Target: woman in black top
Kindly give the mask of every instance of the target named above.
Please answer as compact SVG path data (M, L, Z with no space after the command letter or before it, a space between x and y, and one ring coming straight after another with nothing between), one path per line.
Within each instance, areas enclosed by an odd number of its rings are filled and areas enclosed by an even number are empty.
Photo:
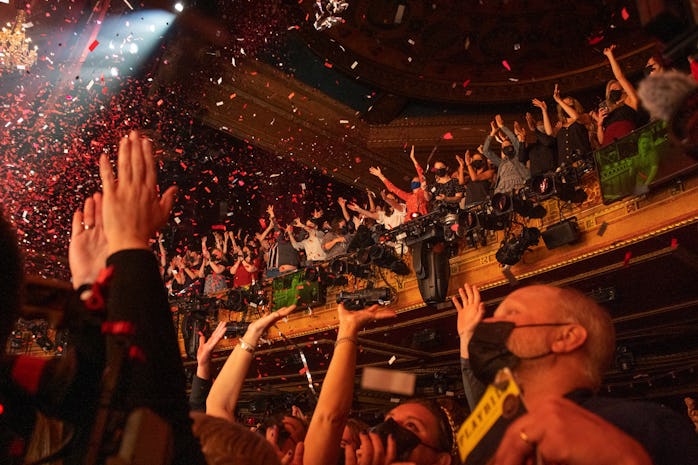
M592 150L588 132L586 125L589 121L589 116L585 114L581 105L577 100L569 96L562 98L557 83L554 90L553 97L557 104L557 113L559 121L559 126L555 135L557 140L558 159L558 163L563 164L570 165L581 158L586 158Z

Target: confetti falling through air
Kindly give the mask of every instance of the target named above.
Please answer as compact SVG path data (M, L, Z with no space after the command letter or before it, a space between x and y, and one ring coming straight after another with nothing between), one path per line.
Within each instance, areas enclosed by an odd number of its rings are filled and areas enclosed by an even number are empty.
M301 166L290 156L274 155L200 124L197 120L201 110L196 98L208 92L206 85L218 85L221 77L215 69L199 70L212 75L194 88L174 84L163 87L153 83L153 75L143 74L136 60L142 52L132 44L142 45L149 29L148 17L137 12L128 20L117 18L115 28L102 27L99 36L88 41L73 32L73 26L81 20L79 11L65 12L53 5L40 13L33 12L34 32L41 45L39 61L29 73L4 76L0 82L0 109L3 149L0 156L0 201L4 213L15 225L25 255L27 273L67 280L67 250L71 217L86 197L101 188L97 167L100 154L107 153L113 161L118 137L133 128L141 128L154 139L160 170L160 185L178 184L180 191L172 222L163 231L170 249L178 249L195 243L211 224L223 223L229 228L244 228L254 233L259 231L259 218L268 204L275 204L285 220L305 215L319 205L325 206L334 202L337 196L352 198L353 191L323 177L321 171ZM267 5L234 17L238 23L247 20L246 27L238 28L230 47L221 47L222 55L229 61L242 53L252 54L273 49L284 33L289 15L284 16L278 6ZM88 49L88 57L81 67L75 67L77 57ZM168 64L161 51L154 59ZM145 30L141 36L133 31ZM226 14L234 18L232 9Z

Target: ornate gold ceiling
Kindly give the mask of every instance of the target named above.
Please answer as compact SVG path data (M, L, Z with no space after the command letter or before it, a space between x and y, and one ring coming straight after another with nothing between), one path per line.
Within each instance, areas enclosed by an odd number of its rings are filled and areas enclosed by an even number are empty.
M635 2L621 1L588 1L564 2L504 0L494 1L449 0L441 1L402 0L353 0L344 16L346 21L320 33L309 27L299 29L304 39L315 52L341 71L383 90L409 98L432 101L470 103L495 103L527 100L535 95L548 95L555 81L568 91L576 91L598 85L608 78L603 47L616 42L630 69L638 69L647 57L646 47L653 41L643 30ZM302 2L303 7L311 14L314 2Z

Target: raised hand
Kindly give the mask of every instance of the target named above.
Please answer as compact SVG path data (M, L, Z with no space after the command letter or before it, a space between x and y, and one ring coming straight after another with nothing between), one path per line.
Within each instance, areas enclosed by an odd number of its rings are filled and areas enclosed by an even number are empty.
M498 131L498 129L494 121L492 121L490 122L491 128L490 136L495 136Z
M560 94L559 87L557 83L556 83L554 88L553 97L555 101L559 103L561 99Z
M149 238L166 222L172 208L177 190L175 186L169 187L161 197L158 192L156 168L150 140L141 137L137 130L120 140L117 166L119 178L117 183L106 155L100 157L100 174L104 188L103 201L103 225L108 244L109 254L126 249L149 249Z
M418 163L415 154L414 145L411 146L410 154L410 158L413 162L414 163Z
M465 162L468 166L471 165L472 161L472 156L470 152L470 150L466 150L465 155Z
M379 178L383 177L381 169L378 167L370 167L369 169L369 173Z
M296 305L292 305L287 307L283 307L274 312L270 312L250 323L244 337L244 340L251 344L255 344L268 328L280 320L289 315L292 311L296 309Z
M344 304L340 303L338 306L338 313L339 325L341 329L348 329L349 331L358 333L366 324L372 321L394 318L396 314L394 310L385 308L378 305L377 304L367 308L355 311L350 311L345 308Z
M208 339L205 336L202 332L199 332L199 344L196 355L197 359L197 376L203 379L211 379L211 370L210 364L213 351L218 342L222 339L226 331L226 322L221 321Z
M71 238L69 249L69 263L73 286L76 290L80 285L94 283L100 271L105 265L108 254L107 240L104 231L102 219L102 196L99 192L86 199L82 210L76 210L73 216Z
M532 104L537 107L544 111L547 110L547 105L545 101L534 98L533 100L532 98Z
M461 340L461 356L468 359L467 346L474 332L475 328L480 322L484 316L485 306L481 299L479 291L476 286L465 283L462 287L458 289L459 297L452 297L452 301L457 311L457 332Z
M611 58L613 57L613 53L617 45L613 44L608 47L604 48L603 53L606 57Z

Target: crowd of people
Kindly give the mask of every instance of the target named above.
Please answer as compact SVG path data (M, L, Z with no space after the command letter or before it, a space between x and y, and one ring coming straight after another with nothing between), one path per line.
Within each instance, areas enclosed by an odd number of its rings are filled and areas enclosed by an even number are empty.
M643 124L641 101L614 57L614 46L603 51L614 72L601 107L586 113L579 102L556 87L552 97L557 106L557 122L552 122L545 100L532 99L541 116L525 115L526 126L494 116L484 144L456 158L457 170L441 159L426 174L413 150L410 157L416 170L407 191L400 188L377 166L368 171L386 185L379 202L370 193L364 204L355 193L348 199L333 191L295 211L289 202L274 205L271 197L259 228L231 220L197 237L193 228L166 228L175 203L176 188L158 189L158 167L161 182L181 181L182 160L156 161L151 141L133 130L119 141L116 181L105 150L114 135L138 126L149 127L163 146L194 146L192 132L170 123L183 118L172 90L157 89L151 96L135 82L110 100L106 112L89 106L96 115L78 123L81 112L62 111L55 116L23 112L11 116L21 123L4 134L4 147L13 147L18 166L35 166L51 183L35 194L41 201L60 196L73 211L69 253L70 276L76 293L72 308L84 328L74 334L95 338L76 342L78 365L64 392L56 388L61 377L50 378L54 385L28 384L18 368L38 367L26 357L10 358L3 404L10 414L13 401L68 422L78 417L56 407L67 398L81 398L81 417L65 462L119 453L110 440L112 420L123 429L125 415L145 409L153 413L172 440L163 444L161 463L361 464L372 465L402 462L445 465L459 463L457 429L501 368L510 368L521 387L527 412L508 427L491 463L518 465L528 463L667 465L693 464L698 461L697 413L693 402L686 402L692 422L667 409L647 402L603 398L597 394L615 347L615 333L608 313L589 298L573 290L540 285L516 290L501 302L491 318L484 318L485 309L477 288L464 283L452 301L458 313L455 323L460 340L460 361L468 406L446 399L411 399L389 410L379 425L367 425L351 416L359 331L379 320L393 318L395 311L375 306L352 312L339 305L336 344L314 412L286 412L270 420L263 434L236 423L236 405L257 346L266 329L294 311L294 306L279 308L252 321L214 380L211 360L213 350L226 331L224 322L198 345L197 368L187 406L184 372L167 298L192 292L213 295L310 266L327 263L352 251L353 240L378 224L388 230L437 209L459 211L488 200L496 193L511 194L526 188L534 176L588 160L592 149L605 146ZM4 348L19 307L20 259L14 232L2 219L0 240L1 300L6 311L0 322L0 344ZM8 196L5 208L13 210L21 245L27 244L65 219L50 216L32 220L32 207ZM23 437L28 448L4 448L22 461L52 440L9 415L2 432L2 446L15 445L14 436ZM260 196L254 183L244 187L256 162L236 160L238 169L221 174L241 188L240 197ZM231 160L248 149L239 146L233 156L225 143L199 151L198 167ZM34 171L6 171L5 180L13 189L31 188ZM106 366L114 373L107 409L100 401L100 373ZM58 118L83 128L78 140L61 130ZM75 163L84 177L64 183L66 165ZM65 160L47 162L42 152L65 150ZM180 188L180 196L211 189L212 184ZM13 112L21 95L7 94L2 103ZM121 107L134 94L151 105ZM89 90L75 89L74 102L80 106ZM97 189L101 182L103 191L80 201L77 194ZM99 176L84 167L99 157ZM396 254L406 253L403 243L391 242ZM58 360L59 368L76 360L66 355ZM89 325L97 313L102 334ZM649 72L662 72L655 60ZM173 104L157 104L163 97Z
M2 395L9 400L24 399L20 409L35 408L67 420L80 417L66 461L86 457L99 461L114 453L143 454L145 449L120 450L109 441L120 428L136 428L136 422L125 424L125 414L149 415L150 429L139 432L160 442L146 446L150 457L158 463L255 463L318 464L339 463L380 464L403 462L446 465L458 463L457 430L464 418L463 408L450 399L412 399L387 411L383 422L372 427L350 420L359 331L376 321L395 317L394 310L376 305L353 312L338 304L339 326L334 350L321 393L309 420L300 412L289 412L271 423L262 435L234 422L236 404L260 338L270 326L295 310L293 305L262 316L251 323L214 381L211 377L210 353L225 329L221 324L199 350L198 386L192 390L191 405L205 406L205 413L190 413L186 403L184 372L160 271L151 248L151 238L168 219L177 189L158 190L151 143L134 130L119 143L117 183L106 155L99 160L103 192L89 196L73 216L70 250L70 268L76 293L73 317L84 321L80 336L73 351L58 359L52 372L40 371L42 384L30 386L43 366L24 355L8 359L8 376ZM477 288L464 283L453 300L458 315L455 323L461 343L461 367L470 410L500 368L510 368L522 391L527 413L515 420L506 431L491 463L524 464L532 460L570 464L693 464L698 457L698 438L688 419L662 406L644 402L604 398L596 395L604 372L611 362L616 343L609 313L578 291L541 285L518 289L501 302L491 318L484 318L485 309ZM12 231L3 220L3 289L3 301L12 304L4 316L0 343L6 344L11 321L17 315L16 297L21 265ZM33 431L14 427L9 414L3 426L3 445L16 445L7 451L21 457L52 439L35 431L28 451L7 440L7 435ZM113 375L102 380L101 393L98 373L107 366ZM81 410L60 408L79 397ZM8 414L17 406L6 402ZM104 405L105 391L111 393Z
M369 167L368 172L385 184L378 200L371 191L362 202L357 192L350 201L335 193L317 203L312 211L287 211L282 204L267 206L267 216L259 218L260 230L237 225L234 217L226 224L215 225L209 233L201 236L201 248L192 236L185 245L168 243L165 235L160 235L158 251L165 280L173 296L194 292L213 295L231 288L246 288L257 282L308 266L324 264L366 245L360 241L352 242L360 228L370 230L374 237L415 218L439 210L456 214L488 201L498 194L531 196L532 183L537 177L567 169L585 170L593 163L592 150L609 144L628 134L648 121L634 87L625 76L614 55L615 46L603 50L614 76L609 82L601 106L591 111L585 111L580 102L555 86L552 96L556 106L552 116L544 99L532 98L532 105L541 112L535 115L528 113L524 116L525 124L504 121L500 115L495 115L483 144L458 156L449 167L449 160L436 160L426 173L412 146L410 157L415 171L408 188L403 190L379 167ZM582 185L566 182L560 195L566 201L581 203L588 198ZM519 212L525 218L539 218L547 214L542 206L532 204ZM399 257L409 252L403 243L388 241ZM654 75L665 72L658 64L658 58L652 57L648 62Z

